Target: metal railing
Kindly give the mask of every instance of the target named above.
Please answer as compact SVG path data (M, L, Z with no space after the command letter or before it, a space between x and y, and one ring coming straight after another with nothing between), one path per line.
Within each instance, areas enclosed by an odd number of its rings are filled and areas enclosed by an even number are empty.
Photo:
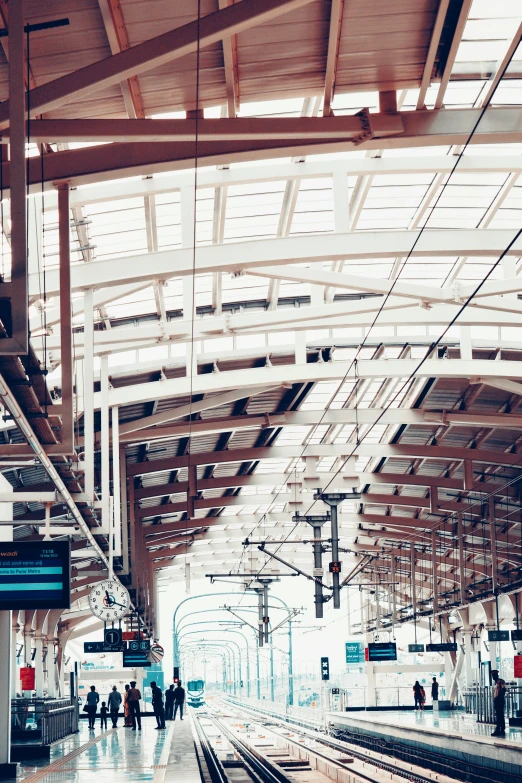
M49 745L54 742L78 731L79 708L77 702L68 698L56 699L34 699L14 698L11 704L11 716L12 738L14 744L18 742L39 745Z
M476 715L479 723L495 724L496 720L493 702L494 686L480 686L476 685L472 688L468 689L463 692L463 698L466 713ZM507 719L519 716L522 709L522 687L509 684L506 690L505 713Z

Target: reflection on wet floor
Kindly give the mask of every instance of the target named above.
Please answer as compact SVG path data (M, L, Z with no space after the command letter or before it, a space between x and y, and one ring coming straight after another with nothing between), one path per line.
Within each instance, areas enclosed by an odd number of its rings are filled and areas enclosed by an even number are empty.
M404 711L366 712L358 715L365 720L382 723L384 717L388 724L407 727L412 726L439 729L450 733L467 734L478 736L490 737L494 729L494 725L476 722L476 717L457 710L436 712L416 710L418 711ZM506 727L506 740L522 741L522 728L510 728Z
M67 781L73 783L93 783L93 775L96 774L96 783L127 781L159 781L157 766L166 767L174 724L170 724L169 730L160 732L155 730L153 721L143 721L143 731L135 732L122 726L117 729L101 732L97 726L95 732L89 732L86 724L82 723L79 733L56 744L52 747L50 760L31 760L26 763L20 763L19 779L32 783L41 780L45 783L59 783ZM46 775L45 767L51 767Z

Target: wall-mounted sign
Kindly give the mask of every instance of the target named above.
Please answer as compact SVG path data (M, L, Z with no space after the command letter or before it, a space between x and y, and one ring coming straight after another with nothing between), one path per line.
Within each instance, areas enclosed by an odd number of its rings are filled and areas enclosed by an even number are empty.
M0 603L3 609L49 609L70 607L70 546L68 541L41 541L37 542L0 542Z
M511 630L511 640L514 641L522 641L522 629Z
M507 630L488 630L488 641L492 642L496 642L509 641L510 639L510 632Z
M457 652L457 643L435 643L433 644L426 644L426 652Z
M356 641L351 642L346 642L345 644L346 664L358 664L365 661L364 654L364 643Z
M35 669L31 667L21 667L20 671L21 691L33 691L35 688Z
M383 643L368 643L368 660L372 662L379 661L393 661L397 660L397 650L396 643L392 642L387 642Z
M522 678L522 655L516 655L514 658L514 677L517 678Z
M408 647L408 651L411 653L423 653L425 650L425 645L423 644L409 644Z

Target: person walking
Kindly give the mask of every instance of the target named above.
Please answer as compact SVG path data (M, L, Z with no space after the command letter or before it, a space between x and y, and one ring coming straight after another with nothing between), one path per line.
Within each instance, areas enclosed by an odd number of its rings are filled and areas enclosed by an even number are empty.
M415 704L415 709L420 708L418 709L423 710L423 706L425 699L425 693L423 688L417 680L413 687L414 696Z
M505 707L506 685L505 681L499 677L499 673L498 670L491 670L491 676L494 683L493 700L496 722L496 726L492 736L501 737L505 737Z
M100 710L100 727L103 731L104 728L107 729L107 717L108 709L105 701L102 701L102 704Z
M152 693L152 704L157 723L156 730L162 730L166 728L165 723L165 712L163 702L163 694L161 689L157 687L156 682L151 682L150 686Z
M128 692L129 713L132 719L132 730L136 731L136 724L139 731L141 731L141 723L140 702L142 697L140 690L136 688L136 681L130 681L130 688Z
M118 691L116 685L114 685L110 694L108 698L108 705L112 722L112 728L117 728L117 724L119 711L122 700L122 696Z
M174 697L174 706L173 719L174 721L179 707L180 715L180 719L183 720L183 708L185 700L185 691L180 681L177 686L173 691Z
M165 692L165 712L166 720L173 720L174 698L174 684L171 684L169 688Z
M439 684L435 677L432 678L431 692L432 702L438 702L439 686Z
M87 708L89 725L88 724L89 730L94 730L95 726L95 722L97 710L97 706L99 702L99 695L96 691L94 684L87 695L87 699L86 704Z

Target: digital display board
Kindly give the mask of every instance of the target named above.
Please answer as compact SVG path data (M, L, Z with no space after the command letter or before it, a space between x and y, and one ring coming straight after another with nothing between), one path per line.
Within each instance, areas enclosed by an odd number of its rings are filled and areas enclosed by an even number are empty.
M123 668L138 668L136 667L146 668L151 667L151 663L148 659L148 652L144 650L139 650L137 651L129 649L123 649Z
M397 660L397 650L396 643L390 642L384 643L368 643L368 660L373 662L380 661L393 661Z
M68 541L49 541L27 542L0 542L0 604L3 609L39 609L70 608L70 545Z

